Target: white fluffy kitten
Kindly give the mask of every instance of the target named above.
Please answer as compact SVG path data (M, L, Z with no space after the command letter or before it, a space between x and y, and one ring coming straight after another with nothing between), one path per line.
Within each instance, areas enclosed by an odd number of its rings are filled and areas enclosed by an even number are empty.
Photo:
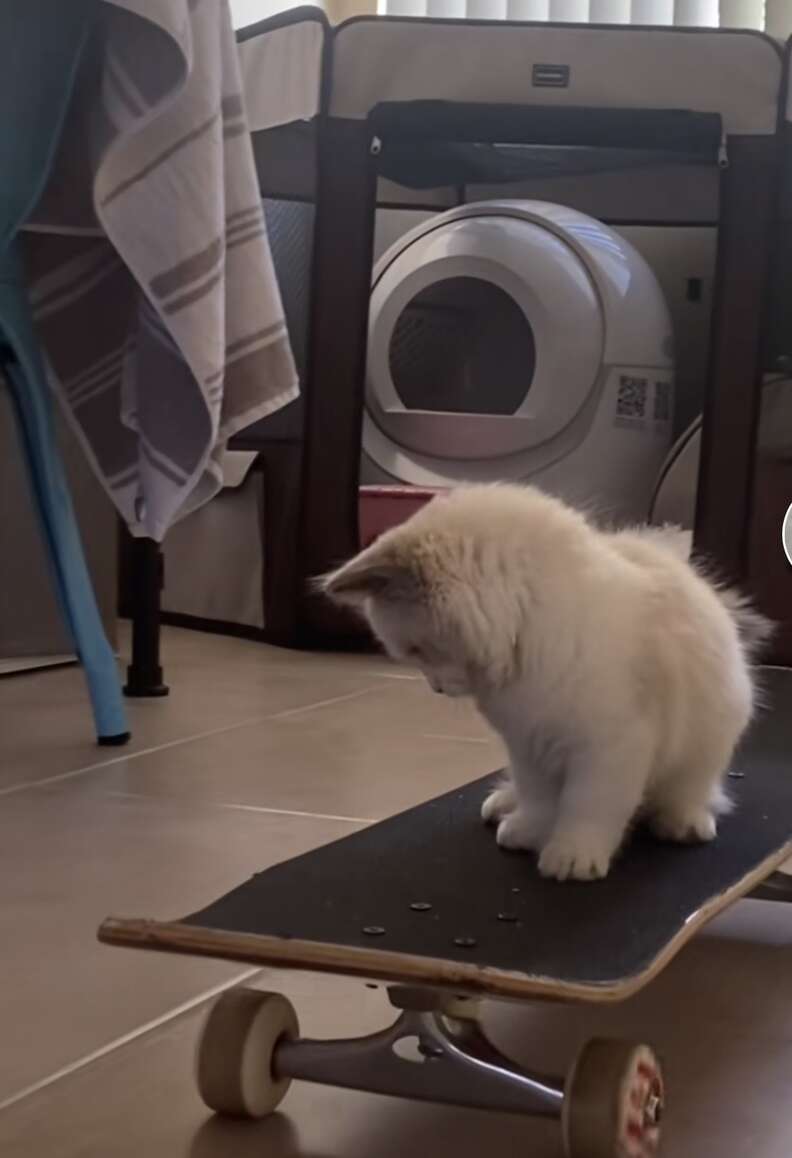
M538 851L540 872L556 879L604 878L632 820L640 813L661 837L679 841L709 841L716 835L716 815L728 806L722 783L736 744L751 718L755 698L748 653L769 631L769 623L745 607L737 594L719 590L689 564L678 534L645 528L611 533L600 532L579 513L533 487L468 486L436 499L322 582L334 599L359 607L391 655L418 664L434 690L453 696L469 695L507 744L511 778L485 800L483 818L497 824L497 843L506 848Z

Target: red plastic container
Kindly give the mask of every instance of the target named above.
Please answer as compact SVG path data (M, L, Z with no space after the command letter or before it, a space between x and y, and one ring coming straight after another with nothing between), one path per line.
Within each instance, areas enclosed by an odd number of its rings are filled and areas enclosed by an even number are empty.
M359 523L361 548L367 547L385 531L409 518L436 495L444 493L442 489L417 487L376 485L378 486L361 486L359 494Z

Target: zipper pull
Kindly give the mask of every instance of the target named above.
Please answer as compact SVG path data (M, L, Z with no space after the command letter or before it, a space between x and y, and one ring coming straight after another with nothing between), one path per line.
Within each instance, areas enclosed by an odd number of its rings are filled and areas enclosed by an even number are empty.
M717 161L719 169L725 169L729 167L729 161L727 139L726 133L722 131L721 139L717 154Z

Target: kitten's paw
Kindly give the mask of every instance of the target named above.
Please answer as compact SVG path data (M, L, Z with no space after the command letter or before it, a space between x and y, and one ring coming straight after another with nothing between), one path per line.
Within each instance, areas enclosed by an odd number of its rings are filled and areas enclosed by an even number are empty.
M604 878L608 872L614 849L612 843L605 835L594 830L555 834L540 851L539 870L543 876L563 881L571 879L591 881Z
M498 825L496 839L499 846L504 849L513 850L536 851L540 847L546 833L547 825L539 818L520 810L513 810L501 819Z
M481 814L483 821L488 824L499 822L516 809L517 805L516 793L513 786L509 784L504 784L492 790L482 805Z
M717 824L715 816L708 808L681 808L659 812L650 818L650 826L655 835L662 840L684 843L705 843L713 840L717 834Z

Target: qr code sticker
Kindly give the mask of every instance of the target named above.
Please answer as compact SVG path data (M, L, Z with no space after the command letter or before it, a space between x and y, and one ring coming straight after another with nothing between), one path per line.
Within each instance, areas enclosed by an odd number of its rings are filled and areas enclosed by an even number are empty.
M655 391L653 417L655 421L666 423L671 421L672 399L671 383L664 381L657 381L655 384Z
M646 416L648 393L648 379L622 375L619 380L616 408L616 420L643 420Z

